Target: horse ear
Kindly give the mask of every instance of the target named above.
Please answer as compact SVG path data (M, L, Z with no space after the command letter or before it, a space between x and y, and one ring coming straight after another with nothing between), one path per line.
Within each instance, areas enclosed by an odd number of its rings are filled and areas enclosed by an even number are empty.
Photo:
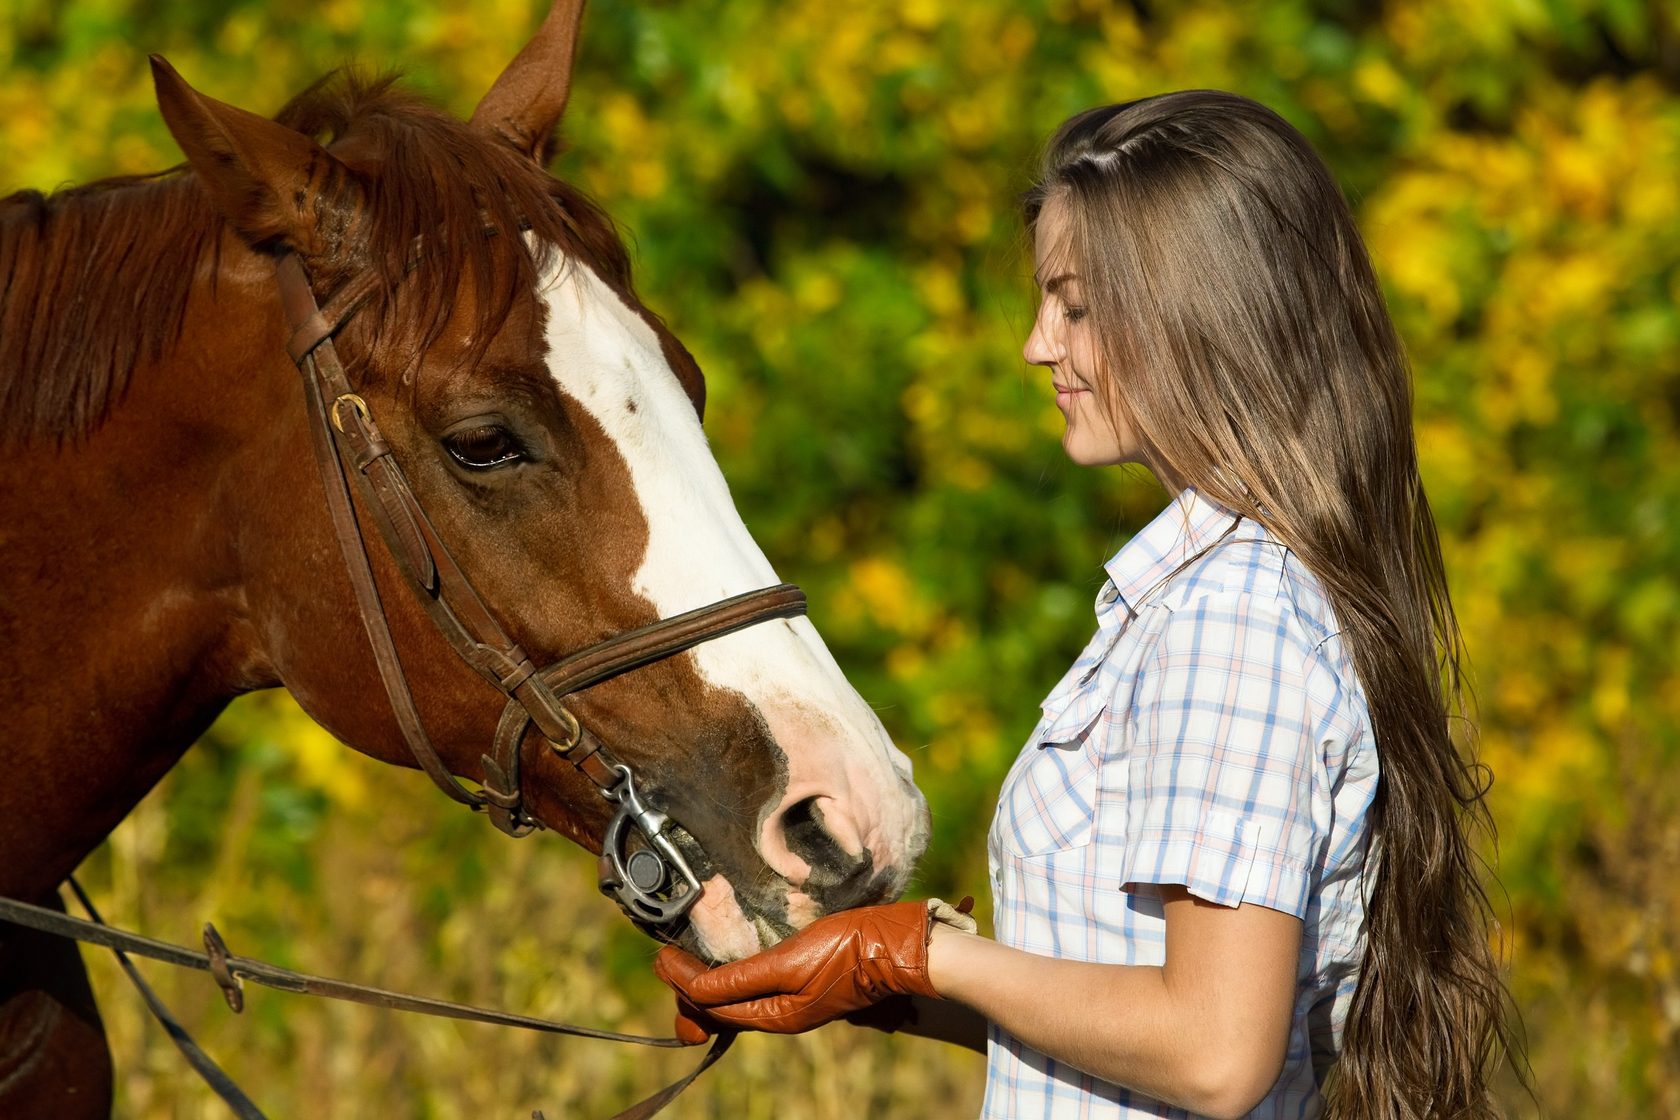
M570 96L571 72L585 0L556 0L533 39L521 50L482 99L471 117L472 124L493 134L540 164L546 163L547 151Z
M150 57L158 103L165 122L207 190L215 209L255 245L280 243L307 256L320 255L332 247L322 242L336 238L344 223L332 221L325 230L322 219L334 208L323 188L344 182L349 170L311 138L281 124L194 91L165 59L155 54Z

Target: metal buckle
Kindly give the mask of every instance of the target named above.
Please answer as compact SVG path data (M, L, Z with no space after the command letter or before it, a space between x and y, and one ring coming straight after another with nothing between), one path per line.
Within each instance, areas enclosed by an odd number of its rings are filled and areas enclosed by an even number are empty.
M603 841L600 888L604 894L614 898L635 918L650 924L669 924L684 916L700 898L701 885L679 850L663 831L670 818L646 805L638 796L630 769L622 764L615 767L621 777L618 784L603 794L619 806L608 824ZM631 852L626 851L627 827L637 830L650 846Z
M556 700L551 707L565 725L566 735L565 740L548 739L550 750L565 759L571 751L578 746L582 736L581 724L570 710ZM546 739L548 729L540 727Z
M233 973L230 967L231 954L220 934L212 924L206 923L203 930L203 940L207 953L210 972L221 989L227 1004L233 1012L240 1013L244 1006L242 978Z
M340 433L344 433L345 429L340 410L341 405L348 403L366 426L371 420L370 412L364 400L358 395L354 393L344 393L335 399L330 408L330 414L333 425Z

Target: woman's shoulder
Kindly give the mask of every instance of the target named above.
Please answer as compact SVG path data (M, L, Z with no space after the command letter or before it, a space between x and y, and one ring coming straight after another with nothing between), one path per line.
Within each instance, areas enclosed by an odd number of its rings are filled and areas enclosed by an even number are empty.
M1183 564L1163 589L1158 604L1170 611L1179 611L1205 597L1248 598L1261 607L1271 604L1299 616L1303 624L1324 636L1334 632L1334 615L1318 581L1287 545L1251 518L1237 518L1226 532L1219 533Z
M1276 641L1279 658L1300 659L1309 675L1330 675L1336 688L1363 708L1363 695L1331 601L1320 581L1286 544L1257 522L1245 517L1184 565L1155 601L1159 610L1177 618L1177 629L1204 628L1219 622L1233 635L1258 634ZM1163 618L1161 629L1172 628L1172 620Z

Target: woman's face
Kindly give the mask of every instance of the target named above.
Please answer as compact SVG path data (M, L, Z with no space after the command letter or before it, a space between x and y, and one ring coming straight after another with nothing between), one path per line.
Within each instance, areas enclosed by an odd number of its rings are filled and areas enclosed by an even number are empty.
M1035 278L1041 293L1036 319L1023 351L1027 363L1047 368L1058 406L1068 424L1061 443L1074 463L1091 466L1143 461L1141 443L1123 418L1113 416L1102 404L1094 387L1109 374L1101 358L1096 331L1083 302L1081 281L1068 262L1065 204L1059 195L1051 195L1040 212L1035 235Z

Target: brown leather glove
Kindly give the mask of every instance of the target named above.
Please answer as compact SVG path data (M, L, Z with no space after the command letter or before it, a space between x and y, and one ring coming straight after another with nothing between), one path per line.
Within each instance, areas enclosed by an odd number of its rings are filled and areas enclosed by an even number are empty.
M674 1035L688 1045L699 1045L704 1043L721 1029L721 1025L679 993L676 1000L676 1011L674 1019Z
M927 977L927 948L930 930L928 904L923 900L847 910L820 919L783 942L753 957L708 970L702 962L672 945L662 949L655 961L655 972L689 1002L704 1016L735 1028L798 1034L893 996L938 996Z

